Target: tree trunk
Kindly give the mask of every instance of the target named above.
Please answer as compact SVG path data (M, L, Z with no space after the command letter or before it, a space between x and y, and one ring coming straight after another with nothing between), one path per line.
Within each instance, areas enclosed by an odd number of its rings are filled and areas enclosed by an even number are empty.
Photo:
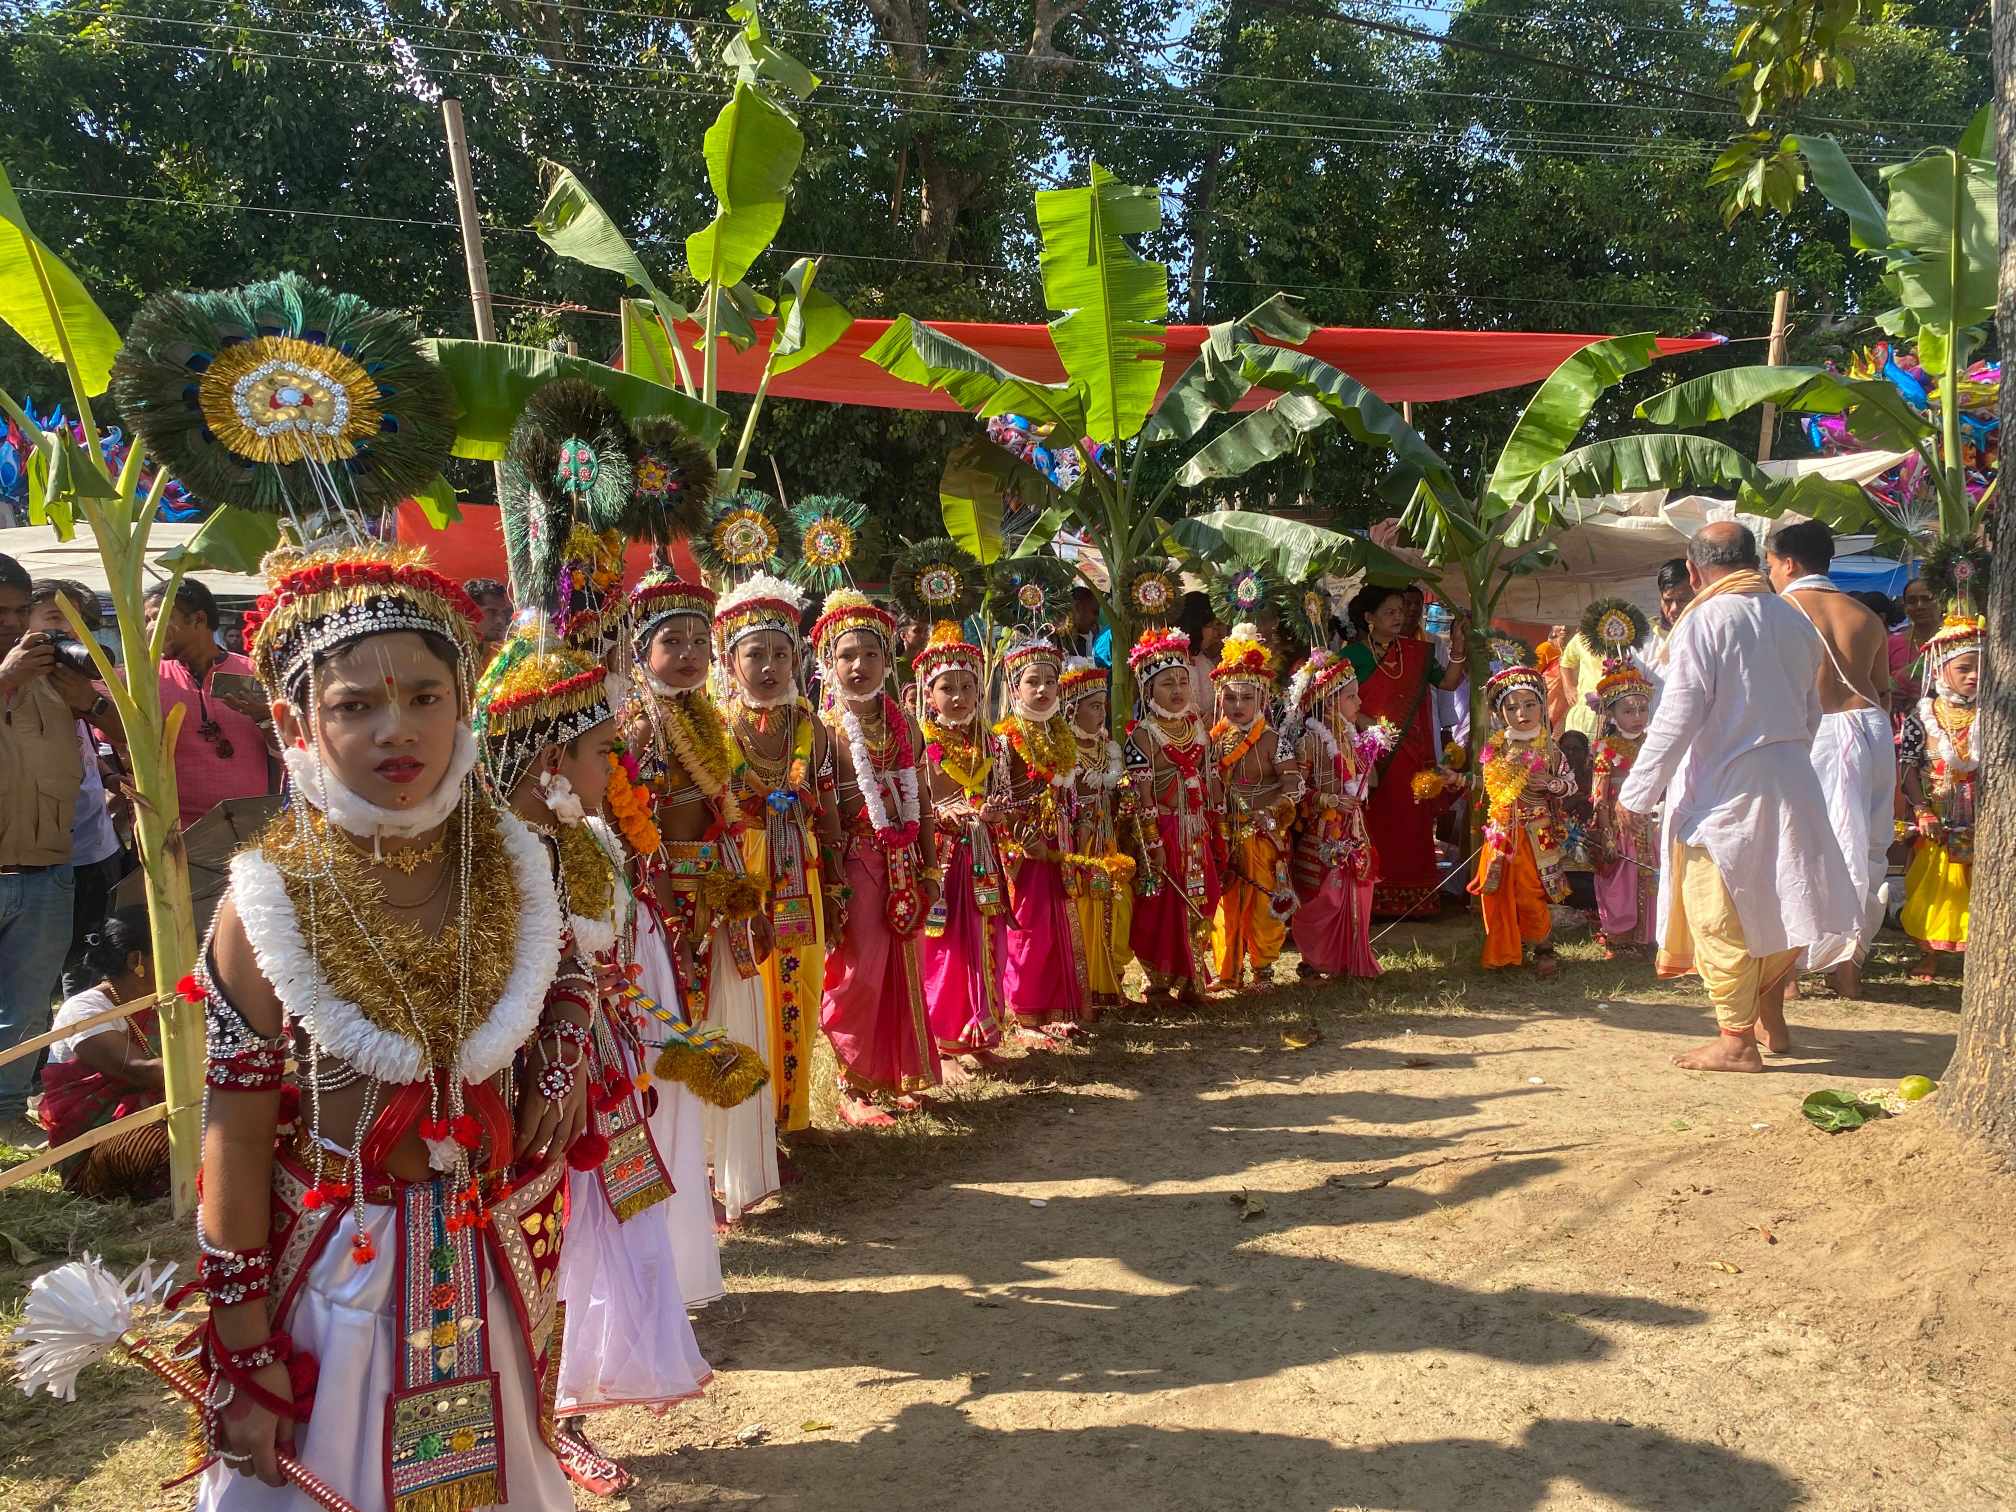
M1938 1106L1951 1125L1986 1142L2001 1154L2016 1157L2016 896L1991 882L1973 894L1960 1031ZM1980 764L1974 870L1976 878L2007 879L2016 875L2016 554L2016 511L1999 500L1990 529L1997 567L1988 608L1988 645L1982 668L1976 742ZM2001 351L2016 349L2016 148L2016 0L1994 0L1992 51L1997 103L1996 142L2001 257L1997 322ZM2016 423L2016 385L2004 385L2000 415L2004 428Z

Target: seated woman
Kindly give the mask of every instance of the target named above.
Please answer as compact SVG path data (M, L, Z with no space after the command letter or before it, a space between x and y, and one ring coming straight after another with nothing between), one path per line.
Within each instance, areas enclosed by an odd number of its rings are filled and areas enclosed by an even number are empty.
M39 1114L52 1148L163 1100L163 1070L159 1055L157 1015L150 1007L123 1019L99 1023L51 1044L43 1074L44 1093ZM63 1001L54 1017L54 1030L82 1023L150 992L153 980L153 960L146 909L134 907L108 918L89 934L79 958L81 975L96 984ZM159 1121L112 1137L60 1163L65 1189L96 1200L152 1200L167 1194L169 1177L166 1123Z

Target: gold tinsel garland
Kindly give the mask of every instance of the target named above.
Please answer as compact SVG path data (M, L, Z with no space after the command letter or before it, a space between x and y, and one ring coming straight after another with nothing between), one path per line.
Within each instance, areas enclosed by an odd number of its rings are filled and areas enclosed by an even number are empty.
M559 826L556 840L562 882L569 912L600 923L611 919L615 903L615 877L610 861L593 835L584 824Z
M331 830L320 812L306 816L312 838L304 845L294 813L279 815L258 842L264 857L280 871L308 950L333 992L357 1006L374 1027L418 1040L432 1068L453 1066L466 1036L485 1019L502 994L515 963L521 899L497 812L480 803L451 816L446 831L447 866L459 867L462 813L473 814L470 877L483 896L467 910L471 931L468 1022L460 1022L458 901L451 897L444 927L432 932L393 915L385 903L382 883L364 851Z

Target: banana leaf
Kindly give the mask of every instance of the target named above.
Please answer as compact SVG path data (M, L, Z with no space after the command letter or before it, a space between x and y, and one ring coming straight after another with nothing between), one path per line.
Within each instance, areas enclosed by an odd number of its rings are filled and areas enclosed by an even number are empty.
M1740 451L1706 437L1680 434L1632 435L1596 442L1565 452L1543 469L1533 483L1528 500L1514 512L1514 524L1505 531L1508 542L1519 545L1545 534L1552 524L1553 502L1559 492L1581 498L1665 488L1700 487L1736 488L1742 493L1746 507L1762 506L1774 487L1774 481Z
M1893 254L1887 282L1898 294L1902 305L1926 325L1965 327L1982 323L1994 314L1998 271L1996 181L1992 164L1948 152L1933 152L1886 173L1889 192L1888 219ZM1950 258L1956 234L1959 240L1959 278L1956 288ZM1957 223L1955 213L1956 172L1959 176ZM1907 262L1895 256L1896 252L1912 254Z
M432 481L413 496L431 527L438 530L461 519L457 496L453 487L443 475L436 474Z
M1280 394L1265 407L1243 416L1190 456L1175 475L1175 486L1191 489L1211 479L1238 477L1256 466L1294 451L1305 437L1330 425L1337 417L1316 398L1296 391Z
M1396 585L1421 578L1419 569L1363 537L1254 511L1224 510L1169 521L1166 534L1188 551L1210 562L1232 556L1269 567L1280 582L1300 583L1319 573L1342 575L1360 570L1382 584Z
M1279 292L1239 319L1210 326L1199 352L1154 409L1140 433L1140 442L1151 445L1189 440L1214 416L1229 411L1252 387L1244 375L1245 347L1260 346L1261 335L1295 345L1307 341L1317 328L1300 313L1299 300Z
M572 170L556 162L541 159L541 173L549 180L548 196L533 221L533 229L549 248L562 257L621 275L631 284L644 290L658 311L671 321L691 320L691 313L665 293L612 220Z
M1154 404L1162 379L1168 296L1167 265L1140 258L1122 237L1151 233L1160 226L1159 192L1154 189L1121 184L1095 161L1091 164L1089 186L1038 192L1034 200L1042 239L1041 268L1046 304L1059 315L1050 324L1050 336L1071 382L1086 394L1086 435L1098 442L1118 442L1135 436Z
M777 318L767 366L772 374L788 373L830 350L853 324L853 315L817 285L818 260L810 258L797 259L783 277Z
M1647 368L1657 356L1656 338L1650 333L1639 333L1591 343L1566 358L1543 382L1527 404L1501 450L1485 492L1487 506L1513 507L1527 502L1538 478L1573 443L1601 394L1629 374Z
M741 281L778 232L785 210L785 191L803 155L805 138L787 112L747 82L738 82L731 99L704 136L704 154L718 209L709 225L686 239L688 269L696 281L725 288Z
M756 6L752 4L735 4L728 7L728 16L745 24L727 43L722 52L722 61L735 69L740 80L753 85L765 81L776 82L801 99L808 97L821 82L819 77L797 59L772 46L767 39Z
M1852 380L1824 368L1752 366L1729 369L1683 383L1637 406L1636 415L1657 424L1693 427L1728 419L1762 403L1771 403L1786 412L1844 415L1851 432L1866 444L1890 450L1906 450L1932 433L1927 423L1886 380Z
M1848 161L1838 143L1829 136L1789 137L1786 142L1803 156L1813 182L1830 204L1845 213L1849 220L1851 245L1861 251L1880 251L1891 246L1891 232L1884 209Z
M677 420L704 446L714 445L727 418L722 412L665 385L582 358L504 343L438 338L426 344L455 389L463 411L451 451L456 456L485 462L502 459L511 428L531 393L554 378L571 377L588 381L606 393L628 420L665 415Z
M1477 520L1471 503L1453 490L1439 492L1426 476L1417 476L1413 491L1399 519L1402 530L1433 566L1446 566L1483 551L1490 538Z
M1000 557L1005 547L1003 524L1006 510L1004 500L1010 467L1019 460L981 435L969 439L949 455L940 483L940 509L948 535L985 568Z
M1006 413L1023 414L1053 427L1047 444L1054 449L1077 444L1086 434L1085 395L1073 384L1048 384L1014 375L983 354L927 324L903 314L863 355L864 359L904 381L948 394L964 409L983 418Z
M1461 499L1452 473L1446 461L1391 407L1347 374L1311 355L1279 348L1245 348L1243 375L1252 386L1303 394L1321 403L1353 438L1361 443L1390 449L1402 467L1419 473L1428 486L1448 503Z
M112 362L122 343L119 334L74 273L32 231L4 168L0 165L0 318L34 349L52 362L62 364L62 338L67 340L77 369L71 376L85 397L96 397L107 389ZM36 273L34 251L55 302L54 316Z
M207 570L256 575L263 557L279 544L282 515L224 505L216 507L190 539L160 554L157 560L164 567L194 571Z

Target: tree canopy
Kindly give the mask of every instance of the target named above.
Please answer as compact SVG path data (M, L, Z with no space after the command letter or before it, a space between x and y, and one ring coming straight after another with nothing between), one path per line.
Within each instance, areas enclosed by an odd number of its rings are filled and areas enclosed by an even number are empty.
M1175 11L1140 0L784 0L763 10L772 34L823 79L801 114L808 147L779 236L750 279L769 288L797 254L826 254L822 283L859 316L1043 319L1030 189L1081 181L1093 155L1123 181L1160 187L1164 215L1141 251L1170 264L1173 318L1224 321L1283 288L1319 323L1728 334L1728 364L1761 361L1772 290L1788 287L1801 317L1790 355L1810 361L1874 336L1846 316L1874 310L1874 275L1818 194L1725 228L1708 170L1739 118L1712 93L1727 65L1738 12L1693 0L1445 0L1397 9L1347 0L1225 0ZM715 58L737 28L719 8L673 0L654 11L613 0L323 0L311 9L295 0L7 0L0 12L0 152L43 234L122 326L146 292L227 285L292 269L413 312L426 329L466 337L472 325L437 101L463 100L501 336L613 354L618 278L553 256L531 231L542 157L572 165L653 268L681 268L680 243L712 213L699 140L727 92ZM1979 15L1939 0L1868 28L1853 89L1812 93L1800 108L1865 171L1953 137L1990 91ZM798 494L841 490L864 500L901 535L935 534L938 478L948 451L975 432L968 418L776 401L766 416L751 471ZM1392 509L1371 492L1382 463L1346 443L1325 439L1230 485L1248 504L1296 500L1347 524ZM1415 424L1459 469L1496 454L1520 395L1425 407ZM0 385L53 399L58 377L11 335L0 334ZM1605 396L1593 434L1623 433L1642 389ZM1350 23L1381 18L1418 32L1425 14L1440 41Z

